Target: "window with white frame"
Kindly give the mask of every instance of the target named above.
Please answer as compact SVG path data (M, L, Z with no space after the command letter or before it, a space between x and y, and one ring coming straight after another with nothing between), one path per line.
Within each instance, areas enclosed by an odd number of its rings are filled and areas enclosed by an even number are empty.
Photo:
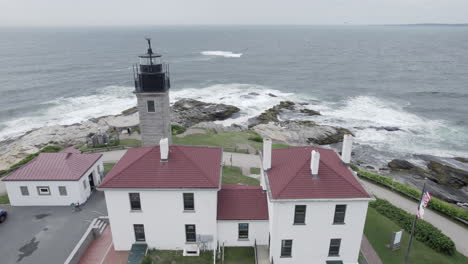
M37 187L38 195L51 195L50 188L47 186L39 186Z
M20 190L22 195L25 196L29 196L29 191L27 186L20 186Z
M67 191L66 186L60 186L58 187L60 196L67 196Z

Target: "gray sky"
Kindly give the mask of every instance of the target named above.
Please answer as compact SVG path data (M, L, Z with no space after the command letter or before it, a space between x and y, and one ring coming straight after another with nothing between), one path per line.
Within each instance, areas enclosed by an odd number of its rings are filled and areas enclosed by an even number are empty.
M396 24L419 23L468 23L468 0L229 0L84 0L0 0L0 26L32 25L39 26L100 25L135 25L182 24L342 24L346 22L352 24Z

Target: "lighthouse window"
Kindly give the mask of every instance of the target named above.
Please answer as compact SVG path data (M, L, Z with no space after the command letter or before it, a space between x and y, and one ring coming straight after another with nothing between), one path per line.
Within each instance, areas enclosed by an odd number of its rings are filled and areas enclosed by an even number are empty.
M148 112L155 112L155 102L152 100L148 100L147 103L147 108Z

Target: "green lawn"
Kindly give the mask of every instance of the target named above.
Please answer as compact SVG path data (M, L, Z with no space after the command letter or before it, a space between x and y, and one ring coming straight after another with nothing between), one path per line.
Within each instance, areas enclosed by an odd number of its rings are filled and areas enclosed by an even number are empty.
M120 145L126 146L132 148L137 147L141 147L142 145L142 141L137 139L129 138L125 139L120 139Z
M116 163L105 163L103 164L104 168L104 175L108 175L106 174L114 167Z
M182 251L170 250L152 250L148 253L153 260L154 264L213 264L213 251L208 251L200 252L200 256L182 256Z
M10 202L7 194L3 194L5 195L0 195L0 204L9 204Z
M403 263L407 247L409 236L408 232L404 232L401 249L394 251L390 250L386 246L390 241L392 232L402 230L399 226L392 221L378 213L375 209L369 207L367 215L364 233L382 260L384 264ZM463 264L468 263L468 258L457 252L454 256L449 256L436 252L417 240L413 240L409 262L409 263L414 264Z
M254 248L252 247L225 247L224 264L254 264L255 262L255 257Z
M259 181L256 179L246 176L243 175L241 170L239 167L223 166L222 184L241 184L252 185L256 186L260 185Z
M205 134L194 134L183 137L173 137L174 144L183 145L194 145L213 146L217 146L231 149L236 148L236 144L248 144L256 149L262 149L262 143L254 141L248 139L258 134L250 129L246 131L230 132L220 132L216 133L211 131ZM272 148L281 148L290 147L287 145L277 144L273 144Z
M250 173L253 174L260 174L261 172L260 173L260 168L256 168L252 167L251 169L250 167Z

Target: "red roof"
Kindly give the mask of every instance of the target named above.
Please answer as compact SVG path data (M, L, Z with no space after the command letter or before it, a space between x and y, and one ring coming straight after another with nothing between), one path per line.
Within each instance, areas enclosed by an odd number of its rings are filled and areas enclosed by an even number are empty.
M268 220L268 210L266 193L262 191L261 186L235 185L222 185L222 189L218 193L217 220Z
M341 160L334 150L311 147L292 147L294 148L276 149L272 151L272 168L265 173L267 173L273 199L309 199L332 198L369 198L369 195L348 168ZM320 160L317 180L312 178L310 166L311 154L312 149L320 152Z
M222 149L217 147L185 146L177 146L171 145L169 151L169 157L167 161L160 161L160 146L151 146L129 149L119 162L113 168L99 186L101 188L218 188L220 183L222 153Z
M41 153L35 158L3 179L3 181L75 181L80 179L84 174L87 171L101 158L102 154L79 154L73 153L59 152L57 153Z

